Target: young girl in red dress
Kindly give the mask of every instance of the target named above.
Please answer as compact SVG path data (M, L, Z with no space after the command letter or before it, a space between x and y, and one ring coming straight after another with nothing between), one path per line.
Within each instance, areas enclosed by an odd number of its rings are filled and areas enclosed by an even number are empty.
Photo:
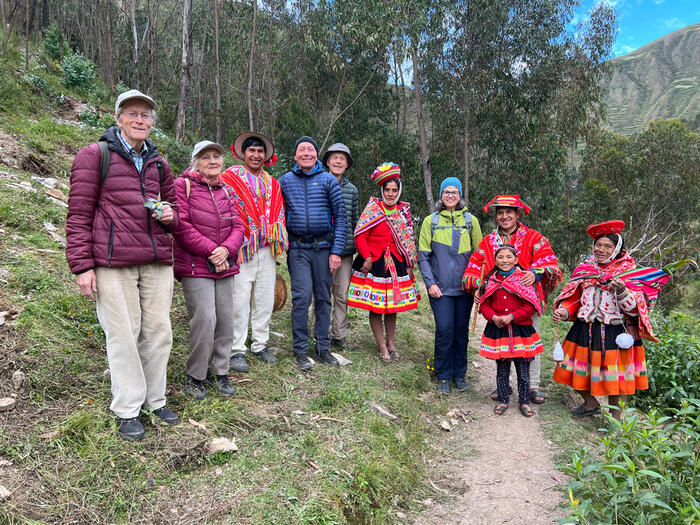
M532 325L532 317L535 312L541 314L541 303L533 286L525 286L520 282L524 272L517 264L517 252L511 245L501 245L495 251L495 266L485 280L486 283L480 303L480 311L488 322L483 334L480 355L490 359L495 359L497 366L497 387L499 402L494 409L495 415L502 415L508 407L510 390L509 385L510 366L512 361L517 372L518 398L521 414L527 418L535 415L530 406L529 367L531 361L536 354L544 352L540 337Z

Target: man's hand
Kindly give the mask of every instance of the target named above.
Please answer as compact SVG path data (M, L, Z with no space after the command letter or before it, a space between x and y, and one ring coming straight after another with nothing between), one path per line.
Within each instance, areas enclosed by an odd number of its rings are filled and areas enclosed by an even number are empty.
M365 259L362 266L360 270L363 273L368 273L371 268L372 264L372 260L371 256L366 258Z
M152 217L160 222L164 225L168 225L172 222L174 217L174 213L170 205L165 204L162 208L162 212L160 218L158 216L156 212L152 212Z
M81 293L91 299L95 299L93 293L97 291L96 282L95 270L91 269L87 271L82 273L77 276L77 283L80 289Z
M432 284L428 289L429 296L436 299L442 297L442 293L438 285L434 284Z
M329 263L330 271L333 273L340 267L341 263L341 258L340 256L335 254L331 254L329 257Z
M553 316L553 321L556 322L560 322L568 320L569 314L568 310L565 308L559 308L554 311Z
M208 258L208 260L215 266L221 266L225 262L229 255L229 252L227 248L223 246L216 247Z
M526 271L522 277L521 279L521 283L525 286L530 286L534 284L536 280L536 277L533 271Z

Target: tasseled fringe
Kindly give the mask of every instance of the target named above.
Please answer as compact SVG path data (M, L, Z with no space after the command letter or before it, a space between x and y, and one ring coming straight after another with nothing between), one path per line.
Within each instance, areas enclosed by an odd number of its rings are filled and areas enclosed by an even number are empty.
M288 246L288 235L286 229L281 224L276 223L269 227L263 220L262 229L251 231L249 241L240 248L239 255L239 261L246 263L250 261L259 248L270 245L273 257L287 252ZM267 235L263 236L261 231L267 231Z

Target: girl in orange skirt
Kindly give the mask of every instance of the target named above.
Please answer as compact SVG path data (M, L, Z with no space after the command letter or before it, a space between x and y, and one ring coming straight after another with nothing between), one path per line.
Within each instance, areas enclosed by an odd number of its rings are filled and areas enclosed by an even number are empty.
M619 408L612 414L619 420L622 415L618 404L628 396L649 387L642 336L655 341L650 325L647 298L637 287L627 283L621 275L637 267L635 261L625 250L621 232L625 225L624 221L616 220L590 226L586 231L594 240L593 255L575 269L571 279L555 302L554 322L574 320L563 344L564 358L555 368L554 381L570 386L581 394L585 403L571 410L574 416L581 417L600 414L600 405L594 396L609 395L609 404Z
M521 281L524 271L517 264L517 253L514 247L509 245L501 245L495 249L495 266L485 280L486 284L480 303L480 311L488 322L482 337L480 355L490 359L495 359L497 366L497 383L498 403L494 409L495 415L502 415L508 407L510 390L509 385L510 366L512 361L516 369L518 386L518 398L521 414L527 418L535 415L530 406L530 389L529 372L530 362L536 354L543 353L543 346L540 338L532 323L532 317L535 312L541 314L541 302L533 286L524 286Z

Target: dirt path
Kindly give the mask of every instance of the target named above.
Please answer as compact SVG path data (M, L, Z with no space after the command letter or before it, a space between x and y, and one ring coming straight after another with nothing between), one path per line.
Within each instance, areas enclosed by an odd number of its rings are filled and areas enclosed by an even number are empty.
M495 386L495 362L479 357L471 360L469 377L478 379L471 383L476 395L459 403L454 394L455 406L466 412L469 423L461 423L450 432L445 434L441 445L443 454L432 466L436 474L431 479L436 488L444 493L439 502L424 501L429 507L423 516L414 518L413 522L422 524L515 525L551 524L566 513L556 508L563 498L557 479L563 480L564 476L554 468L553 457L556 449L541 431L539 417L525 418L518 412L517 391L507 412L501 417L493 415L494 403L487 397ZM475 342L480 341L480 329L469 337ZM537 405L531 405L537 413Z

